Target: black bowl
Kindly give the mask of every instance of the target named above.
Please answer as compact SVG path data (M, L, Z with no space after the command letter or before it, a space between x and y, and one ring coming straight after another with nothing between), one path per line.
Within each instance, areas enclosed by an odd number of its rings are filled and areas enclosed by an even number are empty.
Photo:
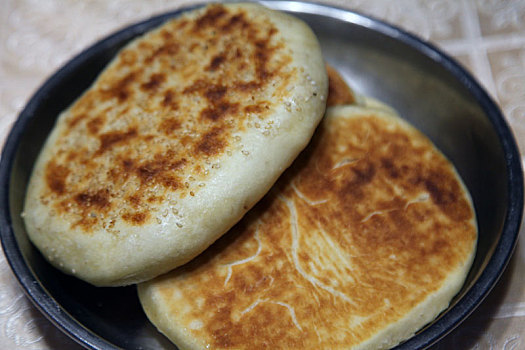
M358 92L376 97L397 109L401 115L431 138L434 142L455 165L471 193L478 218L479 240L475 260L463 288L441 316L396 349L426 348L442 338L470 314L495 285L510 259L518 235L523 206L523 180L519 153L511 132L497 106L473 78L452 59L434 47L399 29L369 17L337 8L301 2L271 1L267 5L293 14L308 22L318 36L327 61L338 69ZM18 118L5 144L0 165L0 224L2 243L7 259L29 298L55 325L85 347L96 349L173 347L148 321L141 309L134 287L116 288L97 288L59 272L48 264L29 241L20 215L29 176L36 158L58 114L85 90L121 47L137 36L185 10L180 10L152 18L122 30L97 43L74 58L54 75L36 92Z

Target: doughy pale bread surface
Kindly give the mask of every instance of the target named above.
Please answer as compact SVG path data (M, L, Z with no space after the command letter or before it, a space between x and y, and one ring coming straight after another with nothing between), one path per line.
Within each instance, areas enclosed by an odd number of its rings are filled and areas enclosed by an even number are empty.
M427 138L376 101L367 100L370 106L339 106L329 108L311 143L265 197L228 233L198 257L182 267L138 286L139 297L147 315L157 328L182 349L387 349L408 338L446 308L463 283L474 256L477 237L476 220L469 195L451 164Z
M300 20L255 4L214 4L182 15L137 39L124 48L100 75L91 88L60 116L35 165L28 189L24 211L26 227L31 240L51 263L65 272L100 286L124 285L147 280L186 262L200 253L231 227L263 196L309 141L325 110L327 93L327 75L318 42L310 28Z

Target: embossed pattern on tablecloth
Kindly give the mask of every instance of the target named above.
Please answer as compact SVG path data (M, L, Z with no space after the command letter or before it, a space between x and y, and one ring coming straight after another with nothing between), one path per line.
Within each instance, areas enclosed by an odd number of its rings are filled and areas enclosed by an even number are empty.
M515 134L521 151L525 152L525 0L418 0L387 1L383 0L327 0L321 2L359 11L399 26L432 42L454 57L473 73L500 105ZM167 10L171 10L196 2L191 0L178 1L156 0L143 1L137 0L84 0L2 0L0 7L0 143L4 141L16 117L37 87L62 64L98 39L128 24ZM519 243L516 252L501 281L477 311L455 331L438 344L433 349L501 349L508 350L525 349L525 282L522 276L525 269L525 243ZM43 317L24 295L4 258L0 254L0 349L71 349L79 347Z

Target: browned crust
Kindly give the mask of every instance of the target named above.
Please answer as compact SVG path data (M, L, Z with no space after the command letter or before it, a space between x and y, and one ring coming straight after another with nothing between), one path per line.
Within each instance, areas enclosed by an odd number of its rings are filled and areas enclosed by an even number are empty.
M339 105L347 105L354 104L356 101L354 93L342 77L338 71L328 64L327 63L326 68L329 80L329 89L327 101L327 107Z
M80 228L87 233L100 228L111 228L117 219L132 225L143 225L151 220L152 203L194 195L205 181L216 159L239 146L235 134L250 126L252 121L262 124L276 106L270 100L279 101L287 95L286 89L293 73L290 67L291 57L278 37L278 31L268 19L254 19L243 9L234 9L216 4L208 7L194 19L183 17L172 21L120 52L115 62L102 73L95 85L66 112L62 130L56 141L52 158L45 166L46 187L40 197L43 202L51 206L56 214L68 219L73 227Z
M473 209L451 164L419 133L389 119L364 114L355 118L327 118L321 126L309 147L263 200L231 231L203 254L187 265L154 281L151 285L167 303L162 311L170 314L188 338L201 340L212 348L348 348L364 341L388 325L397 321L428 296L441 288L448 275L468 260L476 239Z

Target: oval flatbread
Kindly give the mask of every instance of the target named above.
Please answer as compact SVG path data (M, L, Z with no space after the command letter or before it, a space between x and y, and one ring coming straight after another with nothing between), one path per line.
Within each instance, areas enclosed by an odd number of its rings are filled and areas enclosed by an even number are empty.
M186 13L137 39L125 47L101 74L93 85L67 110L61 114L37 161L28 188L24 211L27 231L31 240L51 263L65 272L99 286L118 286L144 281L185 263L205 249L237 222L268 190L309 141L325 110L327 93L327 75L317 39L309 27L298 19L256 4L215 4Z
M193 261L169 273L138 286L139 297L147 315L157 328L182 349L387 349L408 338L443 311L461 287L474 257L477 238L476 220L470 197L452 165L427 138L376 101L365 99L370 106L331 106L307 149L281 178L266 197L231 231Z

